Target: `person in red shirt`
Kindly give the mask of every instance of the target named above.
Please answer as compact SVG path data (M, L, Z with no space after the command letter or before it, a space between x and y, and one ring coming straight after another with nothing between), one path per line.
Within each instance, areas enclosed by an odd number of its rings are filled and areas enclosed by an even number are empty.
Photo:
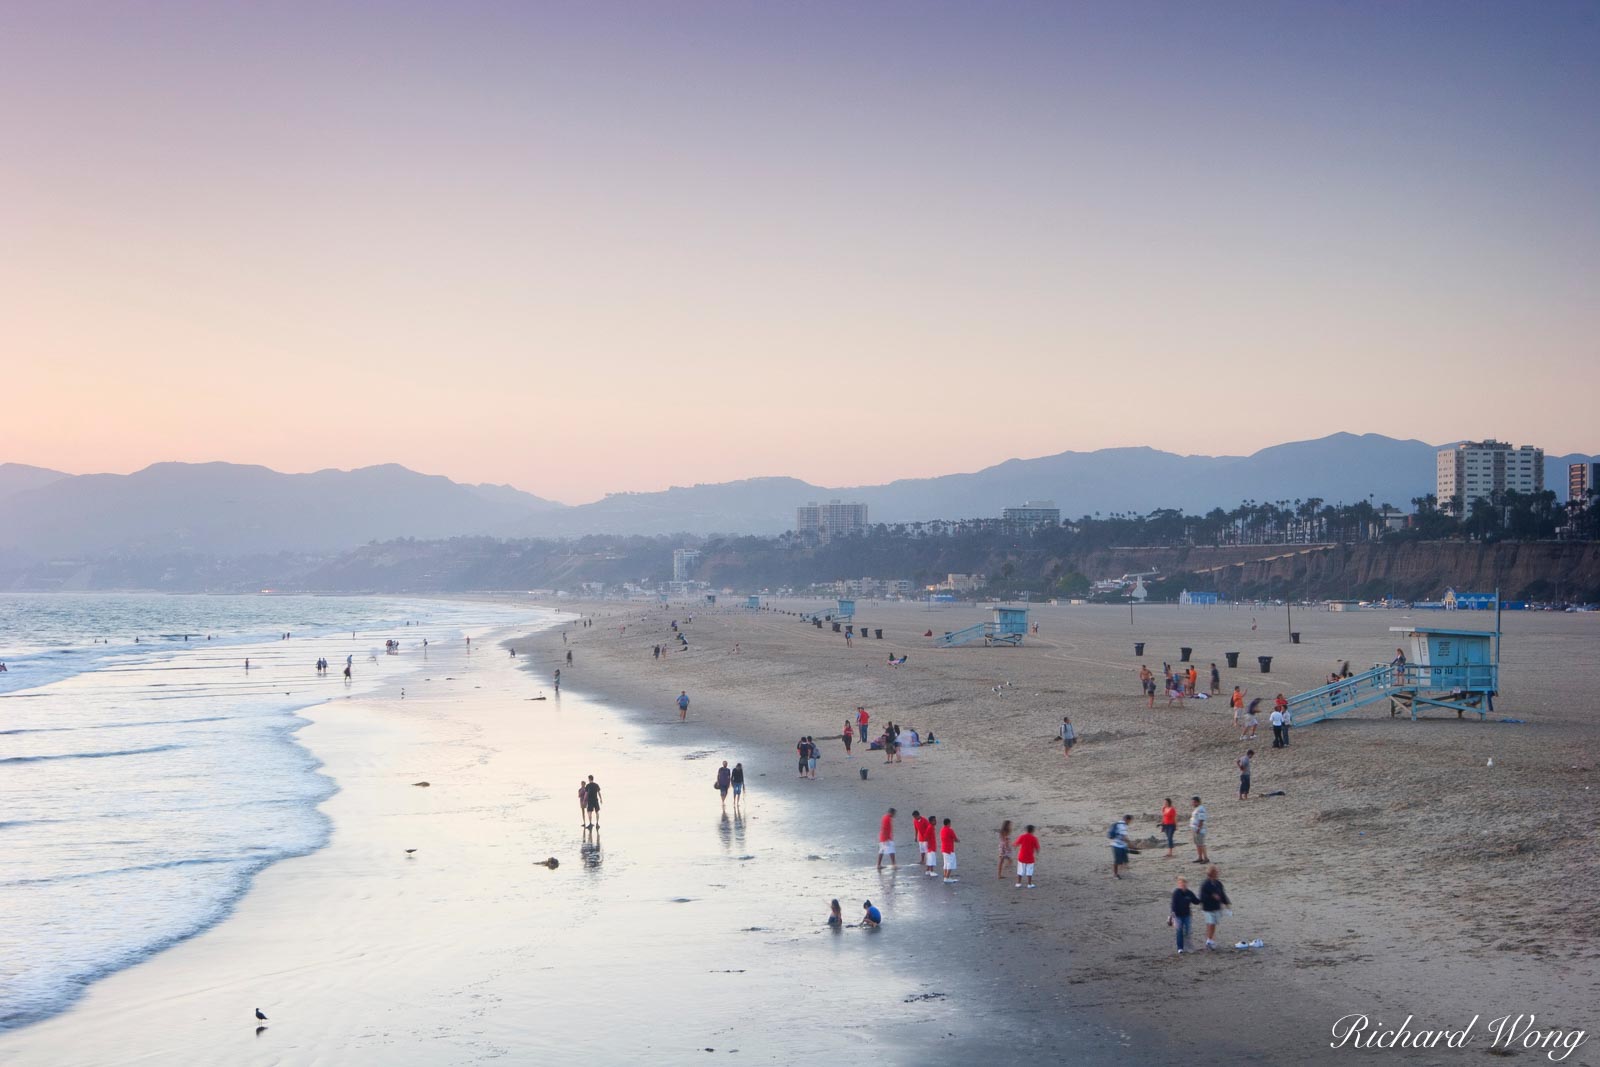
M919 867L924 864L927 850L927 824L925 819L921 816L919 811L913 810L913 831L918 850L918 861Z
M932 877L938 877L937 865L938 861L938 825L937 816L931 815L924 820L925 828L926 851L924 857L924 863L927 876Z
M1033 825L1027 825L1023 834L1018 836L1015 841L1017 881L1016 888L1023 888L1025 878L1028 889L1036 888L1034 881L1034 871L1036 858L1040 844Z
M864 707L858 707L856 718L859 739L862 743L866 743L867 739L867 734L870 717L867 711Z
M956 847L959 840L952 826L950 818L944 818L939 837L940 849L943 855L943 865L944 869L943 882L948 883L960 880L954 873L957 869Z
M883 858L888 855L892 867L898 866L895 856L895 844L893 838L893 819L896 813L895 809L891 807L881 819L880 829L877 868L881 870Z

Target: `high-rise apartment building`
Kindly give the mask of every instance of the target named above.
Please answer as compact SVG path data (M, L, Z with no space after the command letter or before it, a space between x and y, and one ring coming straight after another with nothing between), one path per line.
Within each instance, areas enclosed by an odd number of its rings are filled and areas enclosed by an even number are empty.
M1544 487L1544 454L1542 449L1526 445L1519 447L1489 439L1479 442L1464 442L1452 448L1437 451L1436 496L1441 509L1460 515L1470 514L1474 502L1479 499L1495 499L1495 495L1510 491L1526 494L1542 491Z
M1003 508L1002 521L1009 526L1024 529L1048 526L1059 526L1061 521L1061 512L1053 500L1042 500L1038 501L1025 501L1022 505Z
M864 532L868 527L868 509L865 503L842 503L836 499L825 504L811 502L797 508L796 531L804 536L808 535L824 541L833 537Z
M1590 494L1600 490L1600 463L1590 462L1583 462L1568 465L1568 501L1570 505L1581 507L1586 505Z
M701 551L693 549L682 548L673 550L673 582L682 583L691 581L700 559Z

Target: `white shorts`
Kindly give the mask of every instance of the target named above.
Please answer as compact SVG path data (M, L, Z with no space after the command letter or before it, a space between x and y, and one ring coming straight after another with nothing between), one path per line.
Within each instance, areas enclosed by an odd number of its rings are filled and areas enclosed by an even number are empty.
M924 856L925 865L931 868L936 866L938 854L932 851L925 851Z
M1018 877L1027 876L1031 877L1034 873L1035 863L1019 863L1017 866L1017 873Z
M946 871L957 870L957 856L953 853L946 853L943 857L943 866Z
M918 841L917 844L919 855L925 855L927 851L927 844L923 841Z
M895 855L895 843L891 840L886 841L881 841L879 845L879 855L887 855L891 856Z

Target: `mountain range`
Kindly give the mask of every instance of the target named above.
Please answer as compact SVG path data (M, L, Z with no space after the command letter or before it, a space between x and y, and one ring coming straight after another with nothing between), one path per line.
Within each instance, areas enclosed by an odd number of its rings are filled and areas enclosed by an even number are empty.
M15 560L190 552L226 556L292 551L337 552L374 540L482 535L503 537L576 536L585 534L776 533L792 528L797 504L835 499L866 503L874 523L991 516L1026 500L1054 499L1066 517L1175 508L1192 512L1256 501L1320 498L1330 502L1390 503L1409 511L1411 499L1432 491L1437 447L1417 440L1340 433L1319 439L1276 445L1245 456L1184 456L1147 447L1105 449L1007 461L978 471L852 487L821 487L793 478L771 477L611 495L592 503L568 507L504 485L469 485L391 465L291 475L252 465L160 463L131 474L72 475L16 463L0 464L0 551ZM1594 456L1546 456L1546 485L1564 500L1567 465Z

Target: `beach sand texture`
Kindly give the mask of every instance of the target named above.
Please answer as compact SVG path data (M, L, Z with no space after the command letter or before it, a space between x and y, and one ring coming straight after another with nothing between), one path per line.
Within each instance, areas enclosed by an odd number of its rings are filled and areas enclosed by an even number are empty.
M1132 641L1142 639L1153 671L1191 644L1203 675L1212 660L1253 698L1309 688L1347 658L1356 669L1394 654L1389 625L1447 621L1437 614L1296 612L1305 644L1289 645L1281 610L1142 608L1034 607L1042 631L1017 648L934 649L921 633L959 629L987 612L861 602L858 616L886 639L845 642L778 611L594 603L595 624L514 637L515 661L484 640L472 657L436 648L425 680L311 709L301 738L341 788L323 807L335 824L330 847L268 868L231 919L143 964L96 983L71 1012L0 1038L0 1064L522 1063L579 1056L600 1063L705 1061L708 1047L746 1062L929 1063L1041 1054L1072 1062L1299 1063L1348 1059L1327 1047L1332 1021L1350 1012L1460 1028L1475 1014L1537 1011L1541 1025L1590 1028L1599 993L1590 891L1596 865L1595 729L1583 687L1600 617L1507 614L1502 714L1526 723L1391 720L1383 710L1296 730L1290 751L1274 751L1263 721L1253 790L1288 795L1239 803L1233 761L1244 750L1222 699L1148 711L1137 691ZM1109 876L1108 821L1132 811L1136 838L1152 838L1162 797L1200 793L1212 815L1211 851L1235 904L1219 942L1263 938L1266 949L1176 958L1164 917L1174 876L1199 876L1182 828L1176 860L1148 847L1120 883ZM962 839L962 883L874 871L877 820L888 805L899 808L901 861L911 860L910 810L951 817ZM943 739L897 765L829 740L817 782L796 780L793 745L802 732L833 739L856 706ZM995 828L1003 818L1040 826L1039 891L1018 892L994 877ZM722 758L742 760L753 782L744 820L723 820L710 782ZM574 810L577 778L592 772L605 788L603 841L586 844ZM821 930L828 898L838 896L851 923L867 896L886 911L882 932ZM651 659L674 617L684 624L691 651ZM1065 767L1054 733L1066 712L1081 740ZM563 667L562 702L529 700ZM674 696L691 693L689 722L678 725ZM1446 1062L1441 1053L1392 1053L1403 1061ZM1233 649L1251 669L1227 671L1222 653ZM1275 656L1270 676L1255 671L1258 654ZM251 1009L270 1016L259 1036Z
M935 732L944 743L892 767L857 746L853 761L833 742L812 793L853 796L861 865L872 864L875 820L887 805L953 816L965 844L961 924L983 930L964 965L994 979L1016 1019L1047 1029L1051 1014L1089 1010L1139 1039L1166 1034L1191 1062L1304 1062L1353 1054L1328 1049L1330 1025L1347 1012L1459 1029L1474 1016L1537 1011L1541 1025L1595 1030L1597 924L1586 889L1600 870L1597 726L1584 677L1600 639L1600 614L1505 613L1502 695L1489 723L1441 712L1415 723L1378 708L1294 730L1289 750L1271 749L1270 698L1317 686L1347 659L1355 671L1392 657L1403 624L1491 628L1493 616L1393 611L1295 611L1304 644L1290 644L1283 608L1145 606L1126 608L1034 605L1041 632L1017 647L935 649L924 631L949 632L989 617L985 608L858 602L857 621L886 635L852 642L779 611L831 610L831 601L770 601L777 611L681 604L659 611L595 605L601 621L571 636L580 658L571 683L665 709L681 688L694 698L688 731L727 731L788 756L798 735L835 736L858 703L869 707L875 734L887 720ZM1186 824L1191 794L1202 795L1211 816L1210 850L1235 905L1219 933L1220 953L1177 960L1164 920L1174 877L1198 878ZM1245 751L1223 698L1147 710L1136 683L1138 665L1178 664L1181 645L1191 645L1203 680L1218 662L1226 695L1236 684L1263 703L1251 802L1238 802L1235 759ZM1040 891L1018 894L994 878L994 828L1005 818L1041 826ZM1123 882L1110 878L1106 825L1127 811L1146 849ZM1163 798L1171 796L1180 810L1177 859L1152 844ZM689 652L650 658L670 619L692 617ZM1054 738L1062 713L1072 716L1080 741L1066 766ZM921 967L942 967L933 929ZM1235 953L1233 943L1260 937L1266 950ZM1241 651L1240 669L1228 671L1223 652ZM1256 656L1273 655L1271 674L1259 674ZM909 656L904 668L888 668L889 654Z

